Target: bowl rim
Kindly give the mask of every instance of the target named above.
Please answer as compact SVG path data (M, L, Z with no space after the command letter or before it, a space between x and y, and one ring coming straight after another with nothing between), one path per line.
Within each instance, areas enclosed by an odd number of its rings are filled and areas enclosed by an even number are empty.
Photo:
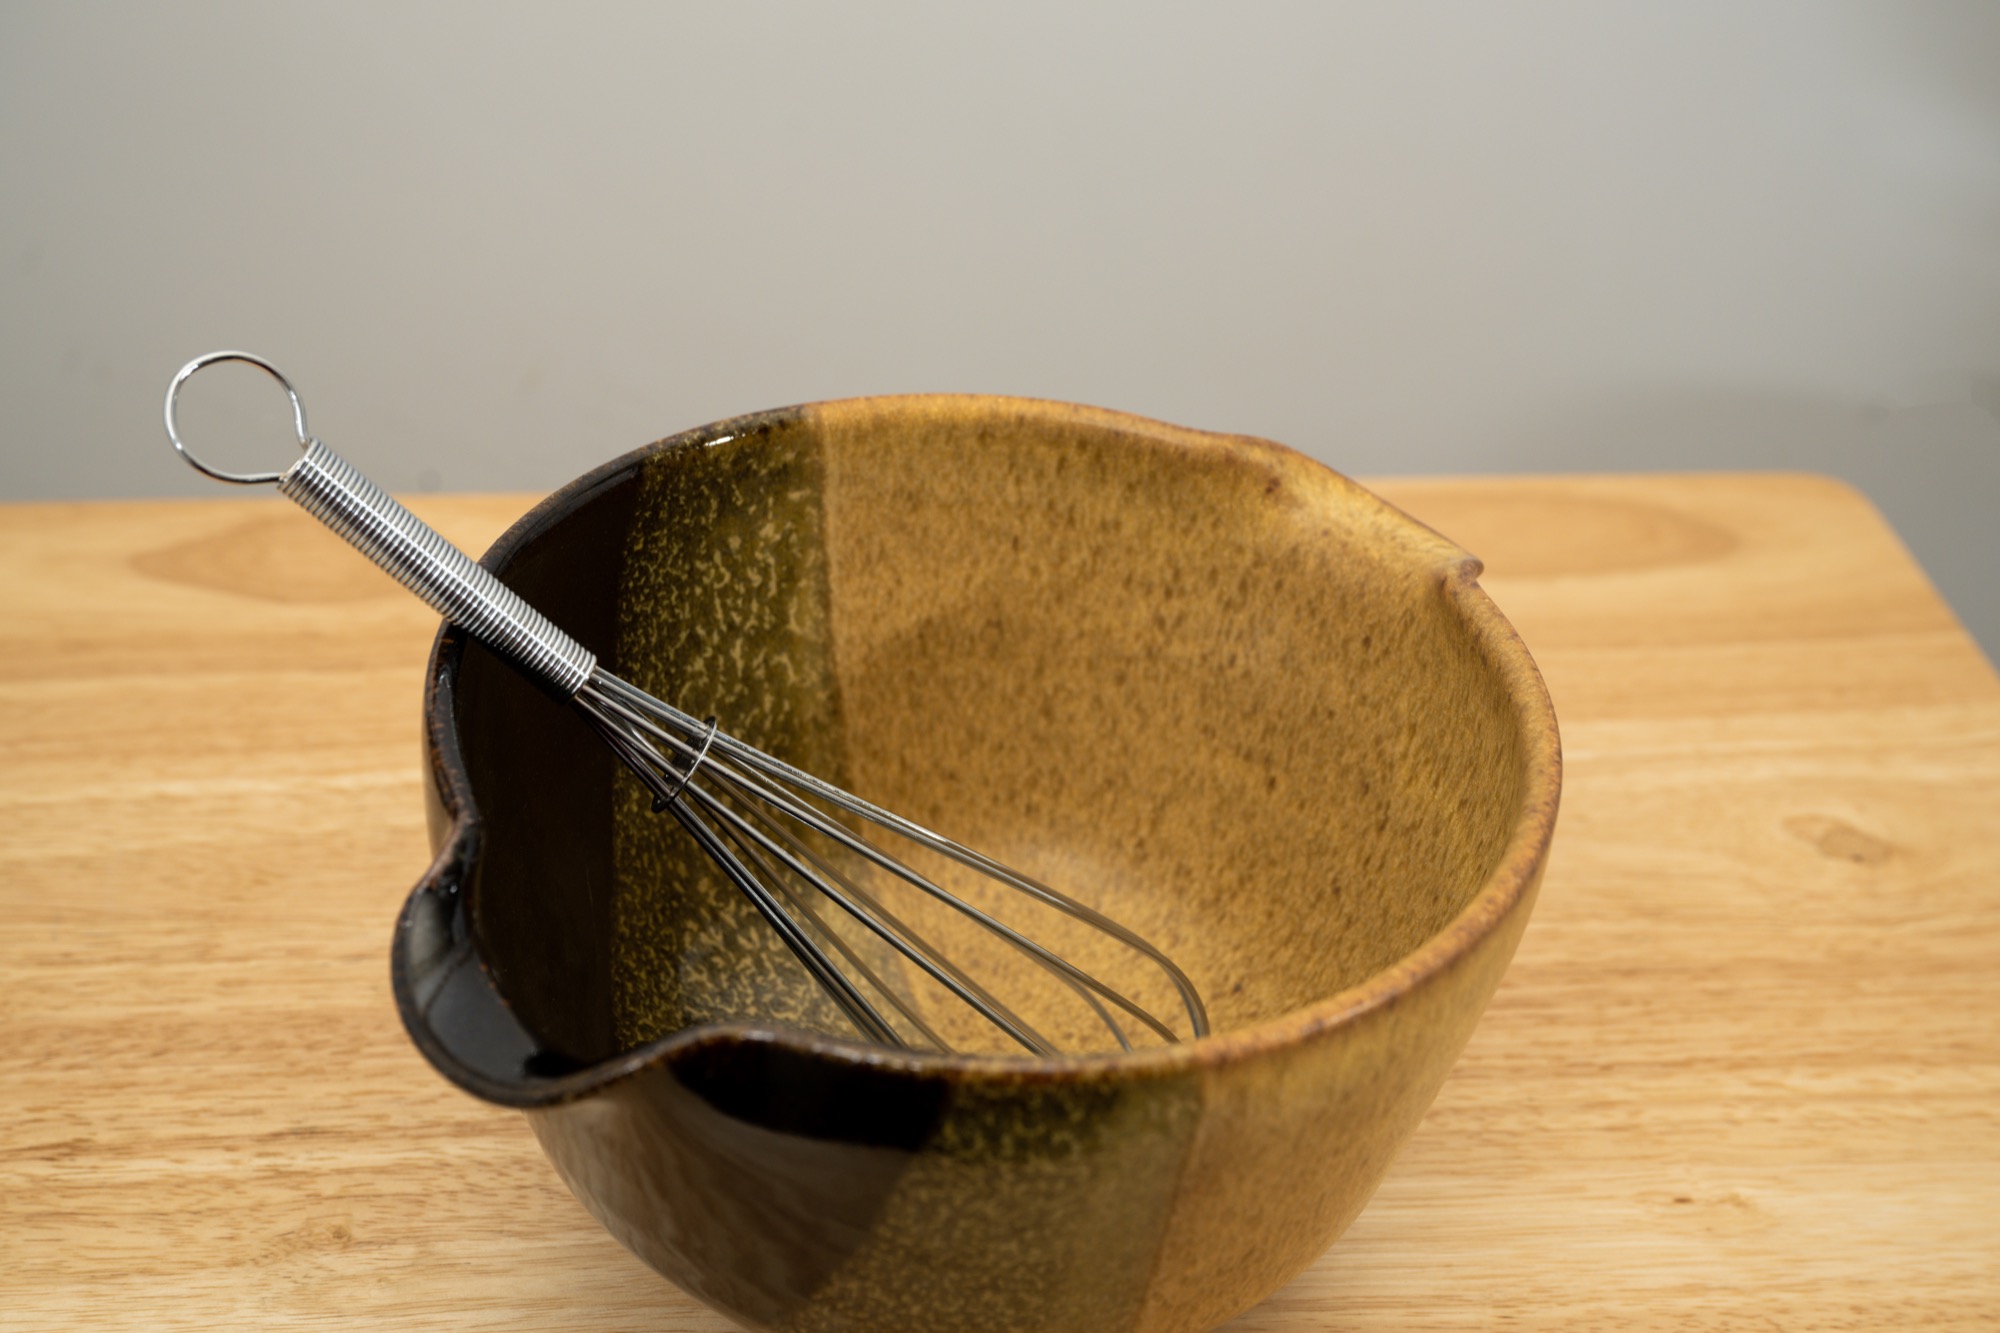
M1525 643L1479 584L1483 562L1330 466L1267 439L1187 428L1119 411L1042 399L976 394L903 394L824 400L719 420L641 446L595 467L544 498L507 528L480 557L480 564L497 571L557 520L619 483L657 452L794 423L823 408L992 414L1091 423L1173 446L1253 454L1275 470L1329 476L1384 515L1435 540L1442 590L1511 702L1526 758L1526 780L1516 821L1493 872L1453 918L1406 955L1337 993L1257 1023L1161 1048L1061 1056L941 1053L899 1049L777 1024L739 1020L684 1028L569 1073L518 1080L498 1079L462 1061L436 1038L418 1002L402 944L426 894L450 898L466 868L476 863L483 844L483 821L474 800L450 702L468 635L447 621L438 630L427 665L423 701L424 741L430 785L450 829L399 911L392 954L392 989L409 1038L447 1079L489 1102L526 1109L564 1104L704 1048L720 1045L774 1045L811 1058L909 1077L1023 1083L1171 1077L1212 1070L1291 1048L1389 1006L1455 965L1529 900L1547 860L1560 800L1562 754L1552 700Z

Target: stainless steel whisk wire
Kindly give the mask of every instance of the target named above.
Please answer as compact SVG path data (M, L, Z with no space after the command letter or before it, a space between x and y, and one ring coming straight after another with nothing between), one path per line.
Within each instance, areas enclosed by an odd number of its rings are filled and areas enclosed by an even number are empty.
M810 889L1026 1050L1039 1055L1058 1054L1058 1047L826 855L828 846L942 904L1034 962L1080 997L1123 1050L1133 1046L1114 1010L1170 1043L1181 1034L1123 993L939 884L850 827L850 821L884 831L1101 932L1154 965L1172 983L1196 1038L1209 1032L1205 1006L1188 977L1168 956L1129 929L1061 892L758 750L608 672L592 653L308 432L302 402L289 380L270 362L244 351L217 351L190 361L171 379L164 406L165 433L187 463L217 480L242 485L271 484L431 606L527 675L565 697L652 795L654 812L670 813L757 911L860 1033L887 1046L912 1045L828 951L828 947L924 1041L943 1051L953 1048L815 907ZM253 365L275 379L289 396L301 458L281 472L235 473L209 466L188 450L178 429L177 408L181 388L198 370L231 360Z

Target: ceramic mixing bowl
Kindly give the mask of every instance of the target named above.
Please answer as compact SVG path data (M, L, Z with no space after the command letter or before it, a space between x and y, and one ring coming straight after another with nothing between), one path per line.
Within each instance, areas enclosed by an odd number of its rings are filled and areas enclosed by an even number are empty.
M436 863L408 900L393 943L395 993L412 1039L445 1076L484 1099L522 1110L570 1189L625 1245L677 1285L748 1327L791 1330L1195 1330L1211 1328L1285 1285L1355 1218L1432 1098L1506 967L1528 917L1556 819L1560 763L1551 704L1527 651L1477 584L1478 562L1352 483L1282 446L1052 403L958 396L858 399L722 422L639 450L566 486L504 535L485 562L623 676L815 772L1085 897L1167 949L1208 997L1215 1036L1135 1053L1058 1058L902 1053L850 1040L770 933L703 863L578 719L454 630L440 635L425 700Z

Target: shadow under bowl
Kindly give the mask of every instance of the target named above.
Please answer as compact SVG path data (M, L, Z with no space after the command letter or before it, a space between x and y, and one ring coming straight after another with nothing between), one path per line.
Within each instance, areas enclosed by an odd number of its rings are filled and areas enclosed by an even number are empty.
M769 930L645 798L580 719L453 629L439 636L425 706L435 864L409 898L393 942L394 988L411 1038L445 1076L484 1099L523 1110L555 1166L585 1206L642 1259L698 1298L754 1329L1204 1330L1263 1299L1305 1268L1358 1213L1441 1084L1514 952L1546 860L1561 780L1556 720L1531 657L1477 584L1478 562L1344 478L1278 445L1047 402L939 395L817 404L719 423L635 451L552 495L499 540L484 562L622 676L821 776L1082 896L1166 949L1208 998L1215 1036L1135 1053L1051 1058L903 1053L854 1041Z

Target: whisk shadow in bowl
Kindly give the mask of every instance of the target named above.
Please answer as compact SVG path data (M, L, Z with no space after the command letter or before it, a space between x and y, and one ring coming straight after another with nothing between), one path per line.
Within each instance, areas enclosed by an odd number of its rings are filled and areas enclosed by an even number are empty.
M679 1285L752 1328L1203 1329L1257 1302L1306 1266L1359 1211L1466 1040L1524 928L1553 828L1560 769L1554 718L1532 660L1476 583L1477 562L1337 475L1281 447L1082 408L1006 399L926 396L814 405L716 424L627 455L556 493L501 539L485 562L625 677L820 775L1077 894L1166 949L1207 997L1217 1036L1124 1054L1042 1059L895 1052L861 1043L768 930L573 714L453 630L440 635L425 699L436 863L409 899L394 942L395 990L413 1040L447 1077L490 1101L522 1108L571 1189L620 1240ZM1157 988L1087 940L1078 963ZM1008 985L1010 959L971 960Z

